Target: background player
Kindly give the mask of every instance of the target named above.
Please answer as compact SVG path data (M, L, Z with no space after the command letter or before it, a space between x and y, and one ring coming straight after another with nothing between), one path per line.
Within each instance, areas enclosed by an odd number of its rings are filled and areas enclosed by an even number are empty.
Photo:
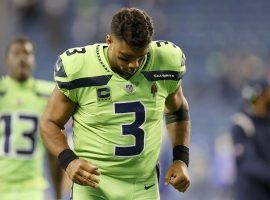
M38 125L40 116L44 109L49 95L55 85L50 82L38 80L31 77L33 71L35 67L35 56L34 47L31 41L25 38L16 38L10 42L6 52L6 57L7 75L0 79L0 169L0 194L2 200L9 199L17 199L26 200L33 199L38 200L44 199L44 191L48 186L47 180L45 180L43 168L45 157L45 150L38 134ZM61 172L52 156L49 155L51 173L56 191L55 198L60 198L60 188Z
M269 132L270 128L270 85L268 80L264 78L265 79L256 80L252 81L243 88L242 94L244 101L244 105L240 112L236 113L233 117L232 134L235 152L236 169L237 173L234 190L235 190L235 199L240 200L244 199L248 200L255 199L270 199L270 174L269 170L270 166L270 149L269 144L270 136Z
M73 199L159 199L156 166L160 147L162 122L164 108L166 112L167 126L173 146L174 162L168 169L165 179L166 184L170 184L183 193L189 186L190 182L187 170L188 160L188 148L190 136L190 127L188 105L183 95L180 80L185 71L185 58L180 48L170 42L164 41L152 42L153 27L150 18L144 11L133 8L131 9L123 9L114 15L111 24L111 34L107 36L106 44L97 44L68 50L59 57L55 69L55 78L58 84L50 98L49 102L41 121L41 133L46 145L53 155L57 156L61 165L67 172L69 176L76 184L73 185ZM73 130L73 140L75 153L69 149L65 136L61 131L71 115L74 119ZM93 187L83 187L79 185L85 185Z

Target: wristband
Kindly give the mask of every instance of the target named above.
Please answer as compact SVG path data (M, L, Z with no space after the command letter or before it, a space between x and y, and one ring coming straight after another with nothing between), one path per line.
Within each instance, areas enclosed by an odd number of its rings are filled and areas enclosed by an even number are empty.
M188 167L189 163L189 148L185 146L181 145L178 145L174 147L173 150L173 161L178 160L183 161Z
M76 159L78 159L78 158L74 152L70 149L66 149L62 151L58 156L58 161L60 166L61 166L65 171L70 162Z

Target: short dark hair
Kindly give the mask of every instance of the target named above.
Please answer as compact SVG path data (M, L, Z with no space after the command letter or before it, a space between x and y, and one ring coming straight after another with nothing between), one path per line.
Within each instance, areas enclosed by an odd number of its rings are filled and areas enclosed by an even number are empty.
M144 11L136 8L123 8L117 12L113 17L111 23L111 34L112 34L119 38L124 40L128 45L139 48L143 48L147 46L152 40L152 36L154 31L153 24L151 17Z
M34 45L32 41L26 37L24 37L20 36L22 37L17 37L11 40L8 45L5 52L5 56L6 58L8 54L11 46L14 44L22 44L29 43L33 45L34 48Z

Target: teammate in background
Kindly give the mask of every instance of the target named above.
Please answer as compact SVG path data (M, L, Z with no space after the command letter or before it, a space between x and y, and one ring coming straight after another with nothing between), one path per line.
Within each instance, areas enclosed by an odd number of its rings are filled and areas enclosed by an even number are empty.
M152 41L153 29L152 21L145 11L134 8L123 8L113 16L111 24L111 32L106 39L106 44L96 44L78 48L69 49L60 56L55 67L55 78L57 85L50 98L41 122L41 135L47 147L54 156L58 157L60 164L66 171L70 178L74 182L71 196L73 200L123 199L127 200L136 199L159 199L158 182L156 167L161 143L163 115L165 109L167 126L173 147L173 161L166 174L165 183L170 184L182 193L191 185L188 173L190 128L188 104L182 92L181 79L186 70L184 55L180 48L170 42L164 41ZM69 148L66 137L61 131L71 115L73 119L73 136L74 152Z
M27 200L31 199L36 200L44 199L44 190L49 186L44 177L44 163L46 151L38 133L38 129L39 119L46 105L49 95L52 91L55 84L50 82L33 79L31 76L35 66L35 56L34 47L30 40L18 37L11 41L6 51L6 58L7 75L0 79L0 170L0 195L1 200L9 200L14 199ZM60 197L61 168L57 167L57 161L49 153L52 178L56 189L56 198Z
M242 94L245 102L243 109L238 113L233 116L232 136L235 149L236 161L236 167L237 173L235 185L235 196L237 200L270 199L270 148L269 144L270 138L270 87L268 80L259 80L253 81L243 88Z

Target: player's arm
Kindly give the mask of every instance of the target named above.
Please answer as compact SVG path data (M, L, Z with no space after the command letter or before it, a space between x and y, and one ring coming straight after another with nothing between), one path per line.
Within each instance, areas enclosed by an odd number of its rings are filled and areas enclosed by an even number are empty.
M47 152L49 164L49 170L51 177L52 182L55 193L55 198L53 199L63 199L69 192L71 185L72 182L71 181L68 177L64 170L60 167L55 156L53 156L49 151Z
M47 148L53 156L57 157L60 164L66 171L68 175L72 181L82 185L87 185L93 187L97 187L99 180L98 176L99 172L97 167L83 159L79 159L75 154L69 147L67 141L66 135L62 131L65 125L75 110L76 104L74 103L67 97L56 87L53 92L49 99L47 106L41 120L40 124L41 136Z
M49 170L52 180L53 187L55 191L55 199L61 199L61 185L62 175L62 171L57 162L57 159L49 152L47 152L49 164Z
M41 133L42 138L46 146L53 156L57 157L64 149L68 149L69 147L68 145L66 136L62 131L64 128L64 126L67 122L71 116L75 109L75 104L62 94L59 90L60 89L55 88L53 92L48 101L48 103L44 112L42 116L40 125Z
M190 130L189 109L188 104L184 96L182 91L181 82L180 83L178 89L167 97L165 103L165 113L166 125L172 145L173 151L173 163L167 171L165 178L165 183L173 185L177 190L181 192L185 192L187 188L188 188L190 184L190 180L187 169L189 161L189 152L190 134Z

